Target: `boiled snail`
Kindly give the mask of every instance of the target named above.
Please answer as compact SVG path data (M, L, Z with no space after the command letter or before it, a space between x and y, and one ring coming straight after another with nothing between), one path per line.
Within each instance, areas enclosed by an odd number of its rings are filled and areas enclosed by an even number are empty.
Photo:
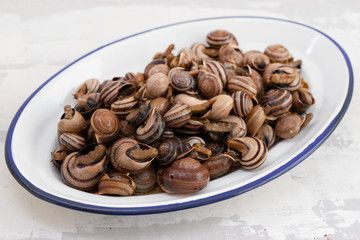
M175 44L168 45L164 51L157 52L141 73L128 72L100 82L97 78L88 79L79 86L73 95L77 102L75 106L66 105L57 126L59 144L51 154L51 162L60 169L61 178L69 187L102 195L124 196L163 192L173 194L190 194L204 189L210 181L238 169L251 170L265 164L269 149L283 139L295 137L312 119L314 115L306 112L316 102L307 81L301 73L301 60L294 60L294 56L283 45L273 44L260 51L256 50L242 51L235 36L227 30L218 29L209 33L204 40L182 48L175 54Z

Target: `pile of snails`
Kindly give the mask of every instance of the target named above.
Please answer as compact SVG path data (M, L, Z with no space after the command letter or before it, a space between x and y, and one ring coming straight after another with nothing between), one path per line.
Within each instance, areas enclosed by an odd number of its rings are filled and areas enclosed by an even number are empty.
M159 192L187 194L200 191L212 180L238 169L250 170L259 167L266 160L268 151L276 142L293 137L311 121L312 113L306 113L309 107L315 103L307 82L301 74L301 60L296 60L284 46L278 44L268 46L263 52L254 50L245 52L241 51L234 35L225 30L215 30L206 35L206 43L195 43L189 48L181 48L176 55L173 43L163 52L156 53L142 73L129 72L122 76L101 82L96 79L89 79L81 84L73 95L77 102L75 106L66 105L58 125L58 139L60 144L52 153L52 162L59 167L62 180L70 187L98 194L123 196Z

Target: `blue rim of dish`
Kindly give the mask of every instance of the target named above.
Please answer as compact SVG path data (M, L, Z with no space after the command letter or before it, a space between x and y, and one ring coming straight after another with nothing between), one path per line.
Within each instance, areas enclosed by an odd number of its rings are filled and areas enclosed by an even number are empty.
M42 84L38 89L34 91L22 105L14 116L8 131L5 146L5 156L7 165L11 173L20 184L33 195L41 199L54 204L72 209L88 212L115 215L127 215L148 214L159 213L182 210L190 208L197 207L213 203L237 196L248 191L258 187L278 177L294 167L304 160L314 152L329 136L335 129L344 115L351 101L353 90L353 72L350 60L343 48L333 39L329 36L321 31L305 24L290 20L269 17L255 16L226 16L220 17L198 19L180 22L162 26L131 35L104 45L90 52L79 58L62 69ZM90 55L108 46L145 33L178 25L186 24L194 22L219 20L220 19L230 19L235 18L262 19L266 20L284 22L302 26L306 28L314 30L327 38L340 50L346 62L349 74L349 86L346 98L340 111L323 132L301 152L286 163L273 171L262 177L241 187L215 195L191 201L166 205L143 207L120 208L118 207L106 207L81 203L58 197L54 195L50 194L35 186L22 175L18 169L14 161L11 150L13 133L18 120L24 109L34 96L48 83L58 75L77 62Z

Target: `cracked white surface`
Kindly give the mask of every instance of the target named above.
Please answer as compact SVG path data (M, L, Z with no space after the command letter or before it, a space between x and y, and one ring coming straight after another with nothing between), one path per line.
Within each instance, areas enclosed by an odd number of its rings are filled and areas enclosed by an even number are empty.
M360 239L360 160L360 127L357 123L360 116L360 93L357 85L358 81L360 58L360 2L355 0L343 1L287 1L283 0L271 1L220 1L194 1L186 0L174 2L170 6L166 0L146 1L43 1L12 1L3 0L0 4L0 148L0 239L170 239L250 239L293 240L314 239L319 240L332 239ZM4 159L4 145L7 129L16 111L26 99L39 85L64 66L96 47L128 35L161 25L192 19L228 15L249 15L279 17L302 22L320 29L338 41L347 52L354 68L355 84L352 102L344 118L335 131L318 150L302 163L287 173L261 187L236 197L214 204L182 211L160 214L140 216L108 216L79 212L52 205L33 196L20 186L11 175L6 166Z

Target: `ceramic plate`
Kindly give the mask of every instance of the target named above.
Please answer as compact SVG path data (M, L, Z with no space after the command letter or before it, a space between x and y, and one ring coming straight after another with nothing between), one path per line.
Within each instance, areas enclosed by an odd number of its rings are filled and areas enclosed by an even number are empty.
M286 20L263 17L238 17L223 17L195 20L168 25L152 29L106 44L78 59L58 72L43 84L25 101L16 114L9 129L6 141L6 160L11 173L22 186L36 196L44 200L61 206L84 211L108 214L138 214L157 213L185 209L212 203L236 196L259 186L274 179L300 163L322 144L335 128L345 113L351 99L353 87L353 74L350 60L341 46L326 34L312 27L296 22ZM269 152L268 157L263 165L253 171L238 170L218 179L211 181L205 189L190 195L174 195L163 193L141 196L119 197L97 195L76 190L67 186L61 181L58 171L50 162L50 153L57 145L57 126L64 104L75 104L72 95L81 82L90 78L97 78L101 81L123 75L127 72L142 72L154 53L165 50L169 44L174 43L177 49L188 47L195 42L205 42L205 36L214 29L225 29L233 33L238 40L240 48L244 51L253 50L263 50L270 44L281 44L287 47L296 58L303 60L302 73L310 84L310 88L317 102L309 110L314 116L312 122L294 138L276 144Z

